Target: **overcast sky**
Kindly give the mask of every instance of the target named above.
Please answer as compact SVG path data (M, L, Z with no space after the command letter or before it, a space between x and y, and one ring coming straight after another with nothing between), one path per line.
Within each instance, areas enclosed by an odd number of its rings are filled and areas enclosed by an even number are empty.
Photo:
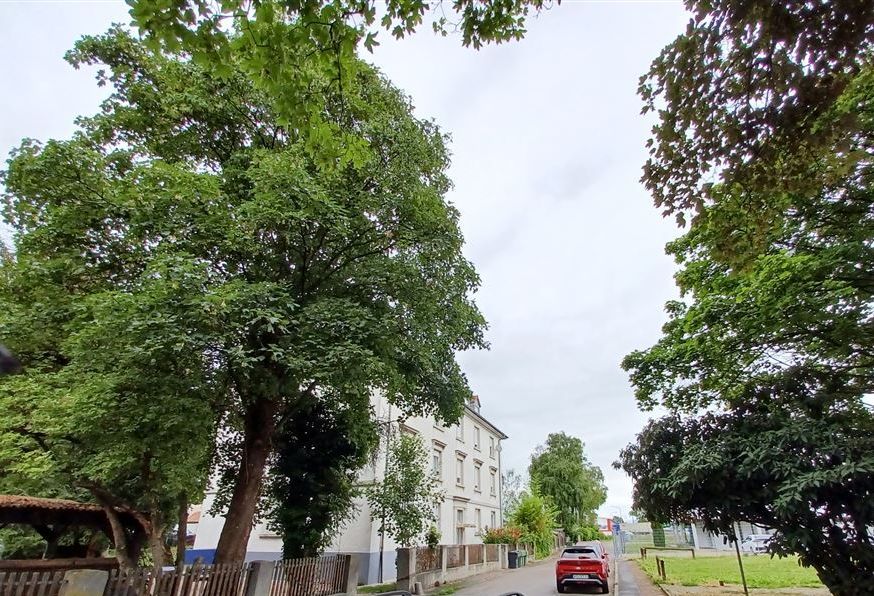
M482 397L482 414L510 436L503 450L504 466L525 469L532 450L551 432L563 431L582 438L590 459L605 471L609 493L603 514L627 513L631 500L631 482L610 466L648 417L637 411L626 373L618 366L625 354L654 342L665 319L663 303L676 294L672 278L674 266L662 247L679 232L672 222L661 218L639 181L651 121L641 117L636 83L661 48L682 31L687 18L679 1L569 1L531 21L524 41L476 51L462 48L457 38L440 38L425 30L409 39L394 43L384 31L373 59L413 99L419 116L435 119L452 137L454 191L450 198L460 208L467 253L483 279L477 302L490 323L491 351L462 354L461 360L474 391ZM81 34L102 32L112 23L129 21L123 1L0 1L0 153L4 156L24 138L63 138L71 135L75 115L93 113L106 92L93 82L93 72L73 70L61 58Z

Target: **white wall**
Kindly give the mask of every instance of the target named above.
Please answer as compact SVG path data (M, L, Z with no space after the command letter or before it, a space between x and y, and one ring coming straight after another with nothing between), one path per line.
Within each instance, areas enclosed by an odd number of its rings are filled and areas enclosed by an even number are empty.
M437 425L432 417L412 417L399 421L400 411L378 396L373 396L372 402L375 418L380 421L392 421L394 437L399 432L410 432L420 437L428 453L429 466L436 449L442 453L442 464L440 472L440 486L446 496L440 507L439 529L442 543L453 544L457 542L456 510L463 509L465 524L476 524L476 510L480 509L480 527L468 527L464 529L464 544L476 544L481 542L480 530L492 526L491 519L494 511L497 526L502 526L500 503L501 488L500 435L472 411L466 409L460 438L457 425L446 429ZM364 564L372 567L380 549L377 520L373 520L366 499L356 499L357 515L346 524L326 551L366 554ZM211 492L206 497L192 555L216 549L224 518L208 515L214 496ZM281 556L281 540L266 529L263 523L252 529L248 545L248 559L273 559ZM382 478L385 470L385 447L383 443L373 465L366 466L359 475L362 485ZM386 536L383 547L385 553L391 553L384 563L384 580L394 578L394 551L399 546ZM463 486L456 484L456 462L458 456L462 456L464 471ZM478 491L474 486L475 464L481 465L481 484ZM496 476L494 495L490 489L490 473L493 469ZM495 450L490 454L490 438L494 438ZM479 428L479 445L475 444L476 428Z

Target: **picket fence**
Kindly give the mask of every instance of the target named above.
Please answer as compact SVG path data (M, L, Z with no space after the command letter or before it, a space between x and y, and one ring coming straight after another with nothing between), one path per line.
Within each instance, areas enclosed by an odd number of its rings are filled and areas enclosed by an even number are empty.
M132 570L112 569L109 573L102 596L245 596L253 570L253 563L220 565L194 565L167 571L144 568ZM346 592L350 557L333 555L321 557L280 561L275 563L268 594L272 596L329 596ZM67 570L28 570L0 571L0 596L58 596Z

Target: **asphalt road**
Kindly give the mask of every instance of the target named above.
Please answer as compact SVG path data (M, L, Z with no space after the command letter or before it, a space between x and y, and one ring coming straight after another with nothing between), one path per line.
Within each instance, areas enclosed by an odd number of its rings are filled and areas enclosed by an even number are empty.
M528 565L520 569L495 572L472 578L464 582L463 586L456 592L454 596L497 596L510 592L518 592L526 596L552 596L557 594L554 573L554 557L544 561ZM611 585L611 594L618 596L663 596L661 592L642 576L638 570L632 568L633 563L622 561L614 561L614 566L611 572L611 584L618 576L618 585ZM600 588L583 588L568 593L579 594L600 594Z

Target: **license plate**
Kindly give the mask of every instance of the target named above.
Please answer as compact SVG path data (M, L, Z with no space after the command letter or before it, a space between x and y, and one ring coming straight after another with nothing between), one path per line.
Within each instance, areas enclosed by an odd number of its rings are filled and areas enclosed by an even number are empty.
M573 574L572 578L575 579L586 579L590 578L590 575L586 574Z

